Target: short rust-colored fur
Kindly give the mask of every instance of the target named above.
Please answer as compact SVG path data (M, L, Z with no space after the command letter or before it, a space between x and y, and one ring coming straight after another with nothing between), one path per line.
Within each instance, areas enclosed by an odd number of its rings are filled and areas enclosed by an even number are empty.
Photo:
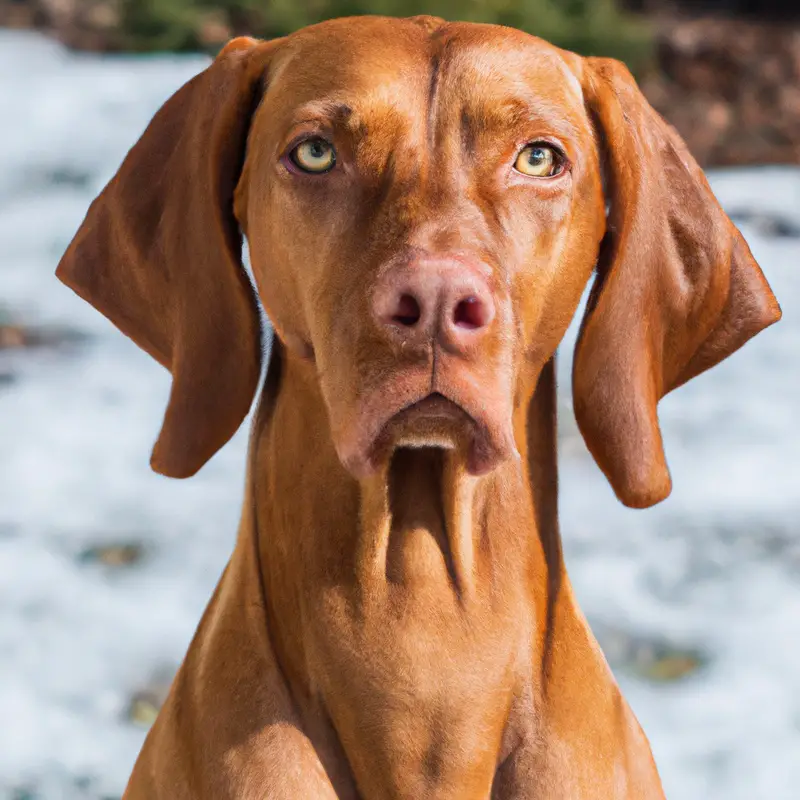
M419 18L397 20L376 17L328 21L275 41L233 40L207 69L168 100L90 210L59 266L57 275L172 372L172 393L151 464L175 478L192 475L232 436L252 405L261 366L260 300L277 334L251 437L246 496L236 548L132 773L125 800L356 798L367 800L602 800L664 797L646 738L624 700L574 598L562 559L557 519L554 354L593 272L597 275L574 358L574 410L589 448L623 503L644 508L665 498L671 489L656 413L660 397L723 359L780 316L780 309L740 233L727 218L679 137L648 105L625 67L611 60L578 57L514 29ZM442 258L481 268L497 314L474 348L451 351L434 341L407 347L384 335L370 311L374 288L391 271L421 269ZM415 434L413 408L433 392L463 410L463 426L435 432L448 446L399 446L392 425L406 413L404 434ZM325 175L303 175L287 166L285 155L299 138L322 135L336 146L337 167ZM559 143L570 166L551 180L525 177L512 168L521 147L541 140ZM467 457L481 431L485 468L471 469ZM248 239L256 290L241 265L241 233Z

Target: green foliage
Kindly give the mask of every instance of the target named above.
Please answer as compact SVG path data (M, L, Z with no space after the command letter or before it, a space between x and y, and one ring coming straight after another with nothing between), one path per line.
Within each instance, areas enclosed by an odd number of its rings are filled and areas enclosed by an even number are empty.
M248 33L262 38L273 38L326 18L367 14L403 16L426 13L447 19L494 23L518 28L585 55L607 55L622 59L635 71L641 71L648 63L651 51L650 29L640 20L620 10L616 0L122 0L125 45L134 50L212 50L220 44L219 33L226 30L233 35Z

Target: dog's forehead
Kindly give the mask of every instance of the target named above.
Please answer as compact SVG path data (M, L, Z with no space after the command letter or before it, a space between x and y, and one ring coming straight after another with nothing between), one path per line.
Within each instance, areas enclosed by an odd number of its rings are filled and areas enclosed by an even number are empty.
M451 106L479 110L509 102L577 120L585 118L583 94L575 72L580 58L525 33L501 26L466 23L443 23L438 29L404 20L381 18L360 18L351 20L336 20L306 28L289 37L271 72L271 84L280 86L280 94L291 99L294 106L323 101L363 109L386 106L414 111L426 106L435 92Z
M560 50L547 42L519 31L499 26L462 23L454 27L453 35L443 53L443 64L450 80L462 90L482 95L483 99L502 99L503 94L547 96L552 102L559 104L567 111L583 107L583 95L580 83L574 70L581 59L574 54Z

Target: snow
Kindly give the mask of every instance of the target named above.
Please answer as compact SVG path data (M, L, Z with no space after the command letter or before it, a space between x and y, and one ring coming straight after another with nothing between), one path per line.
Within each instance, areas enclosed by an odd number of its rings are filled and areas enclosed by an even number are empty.
M181 483L156 476L147 465L169 389L168 374L54 279L54 266L94 197L162 101L207 62L201 57L103 58L71 54L36 35L0 31L0 306L29 323L68 326L90 336L84 345L0 355L0 372L13 372L14 382L0 386L0 749L0 798L109 798L119 797L145 734L125 714L132 694L177 666L233 545L243 488L246 425L197 477ZM708 654L708 666L680 683L651 683L621 668L617 677L650 739L670 800L789 800L800 785L800 432L798 417L800 330L800 239L763 237L761 227L742 229L783 305L785 318L729 360L664 400L660 413L675 486L672 497L653 510L623 509L576 437L571 417L561 417L568 446L562 458L562 523L568 567L582 606L593 623L698 647ZM720 199L730 210L775 213L800 225L800 169L766 168L719 172L709 176ZM138 541L146 547L143 564L116 570L79 558L91 544ZM573 326L565 343L560 369L566 407Z

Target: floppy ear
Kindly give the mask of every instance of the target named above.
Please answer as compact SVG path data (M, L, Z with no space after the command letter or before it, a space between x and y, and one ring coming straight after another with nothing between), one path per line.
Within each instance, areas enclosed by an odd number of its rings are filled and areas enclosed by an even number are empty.
M703 174L678 134L649 106L626 67L612 59L584 59L583 90L588 109L594 119L605 164L610 212L595 281L576 349L573 370L573 398L578 425L591 452L622 502L631 507L648 507L666 498L672 489L657 418L657 403L665 394L721 361L782 315L779 306L741 234L722 211Z
M111 320L120 330L172 372L172 387L164 422L150 461L154 470L174 478L192 476L235 432L250 408L260 375L261 335L257 299L241 262L241 236L233 211L233 193L239 178L250 121L261 94L263 75L275 44L244 38L232 40L206 70L185 85L160 109L102 193L93 202L84 221L57 268L57 277Z

